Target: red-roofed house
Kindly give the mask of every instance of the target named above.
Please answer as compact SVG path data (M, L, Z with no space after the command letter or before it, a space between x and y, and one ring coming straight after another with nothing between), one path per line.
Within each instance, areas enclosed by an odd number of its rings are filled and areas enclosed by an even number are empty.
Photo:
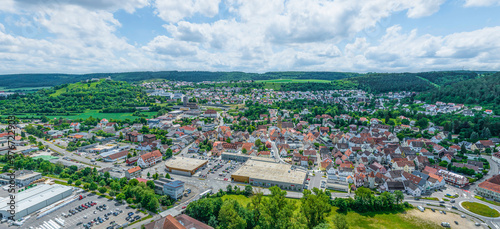
M138 165L143 168L149 167L154 165L162 160L162 155L160 151L158 150L157 150L141 155L137 161L137 165Z
M477 194L486 198L493 199L496 201L500 201L500 175L494 175L494 176L483 182L479 184L475 191Z
M125 172L125 176L127 179L131 179L139 177L141 177L141 167L137 166L136 167L129 169L126 171Z

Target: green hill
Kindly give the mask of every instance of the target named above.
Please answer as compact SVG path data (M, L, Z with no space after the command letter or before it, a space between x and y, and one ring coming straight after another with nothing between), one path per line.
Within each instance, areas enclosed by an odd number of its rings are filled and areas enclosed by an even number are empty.
M437 101L458 103L465 104L476 104L492 108L500 112L500 71L494 74L455 83L439 88L437 88L426 93L421 94L416 98L433 103Z
M17 96L4 100L0 100L0 114L48 114L55 115L60 114L81 113L87 110L95 110L106 113L113 113L132 112L136 111L135 107L148 106L154 111L160 108L154 105L154 98L149 98L142 88L133 86L126 82L122 81L114 81L100 80L99 82L66 84L56 86L49 89L43 89L25 96Z

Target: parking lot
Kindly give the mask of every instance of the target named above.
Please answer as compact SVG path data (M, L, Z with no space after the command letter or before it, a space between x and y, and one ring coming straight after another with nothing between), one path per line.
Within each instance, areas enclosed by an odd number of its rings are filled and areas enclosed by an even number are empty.
M232 161L228 160L216 159L212 158L204 169L199 171L196 175L197 176L210 180L211 180L231 181L231 173L237 170L241 167L243 163L241 162Z
M81 200L77 200L49 214L38 219L36 217L32 217L23 224L29 228L36 228L45 223L44 221L54 220L55 217L64 220L64 228L84 228L84 225L98 217L102 218L104 222L97 224L95 222L91 228L105 229L111 226L111 222L115 221L115 225L122 225L126 223L131 223L125 220L130 212L134 213L133 217L138 215L142 218L146 216L146 215L127 206L127 204L120 204L113 200L109 200L94 194L85 192L81 195L86 197ZM79 206L80 206L89 202L95 202L96 204L80 211L76 211L74 215L64 217L64 215L69 215L70 210L74 210ZM105 220L105 214L110 213L111 212L122 212L116 215L110 214L108 216L108 220ZM101 206L106 205L106 210Z

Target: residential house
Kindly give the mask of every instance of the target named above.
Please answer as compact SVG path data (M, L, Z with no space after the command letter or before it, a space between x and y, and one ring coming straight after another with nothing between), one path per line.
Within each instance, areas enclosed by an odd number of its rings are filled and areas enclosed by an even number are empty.
M136 178L141 177L141 167L137 166L136 167L129 169L125 171L125 177L128 179L132 179Z
M158 150L157 150L141 155L138 159L136 164L142 168L144 168L149 167L154 165L157 163L162 161L162 155L160 151Z

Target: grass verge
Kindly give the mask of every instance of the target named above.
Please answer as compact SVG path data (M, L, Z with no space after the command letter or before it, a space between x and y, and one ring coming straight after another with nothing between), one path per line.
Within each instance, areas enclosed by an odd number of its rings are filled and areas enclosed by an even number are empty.
M486 205L480 203L474 202L463 202L462 205L464 208L476 214L487 217L499 217L500 215L500 214L497 210L493 209Z
M500 202L499 202L488 200L484 198L479 196L475 196L475 198L488 203L495 205L500 206Z

